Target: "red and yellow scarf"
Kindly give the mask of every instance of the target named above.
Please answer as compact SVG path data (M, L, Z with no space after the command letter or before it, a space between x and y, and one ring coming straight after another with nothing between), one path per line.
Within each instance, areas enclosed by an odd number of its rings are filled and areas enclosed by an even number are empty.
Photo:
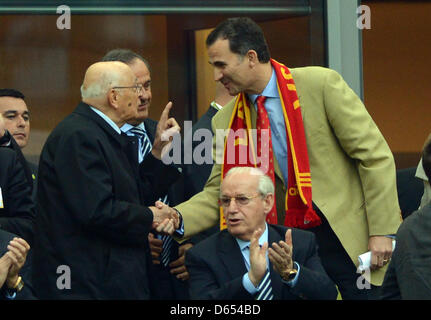
M286 66L271 59L271 64L275 71L277 80L277 85L284 116L288 148L288 187L285 199L285 208L286 212L284 226L300 228L311 228L321 224L321 220L312 208L312 191L311 176L305 135L300 105L292 75ZM256 163L256 153L254 149L250 111L250 103L246 94L240 93L237 98L229 125L230 130L225 141L224 150L221 182L231 167L242 166L260 167L261 163ZM226 223L222 208L220 208L220 229L226 229ZM278 223L276 214L267 214L267 222L273 224ZM274 207L276 207L275 194L274 196Z

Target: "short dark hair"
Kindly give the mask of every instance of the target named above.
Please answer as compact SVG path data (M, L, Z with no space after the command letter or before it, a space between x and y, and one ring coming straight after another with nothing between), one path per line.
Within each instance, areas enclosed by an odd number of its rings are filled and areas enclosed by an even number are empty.
M264 63L268 62L270 58L270 52L262 30L253 20L247 17L238 17L236 18L229 18L218 25L207 37L206 42L207 48L213 44L219 39L225 39L229 40L229 48L234 53L243 56L250 50L256 50L259 62Z
M131 64L134 59L138 59L144 62L149 71L151 71L150 66L147 60L145 59L140 55L128 49L124 49L119 48L111 50L105 54L101 61L120 61L127 64Z
M24 100L25 96L19 91L15 89L0 88L0 97L11 97L18 98Z
M431 138L429 138L424 147L422 154L422 165L426 175L431 183Z

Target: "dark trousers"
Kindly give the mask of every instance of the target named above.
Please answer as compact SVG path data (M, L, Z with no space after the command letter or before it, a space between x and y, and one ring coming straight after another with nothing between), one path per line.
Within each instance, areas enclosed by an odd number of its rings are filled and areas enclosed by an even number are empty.
M322 225L308 230L311 231L315 234L318 245L318 253L324 268L328 275L337 286L343 300L364 300L377 299L379 294L378 291L380 287L376 287L369 284L365 284L365 278L361 278L361 274L357 273L357 269L330 226L328 222L319 209L314 204L313 206L322 221Z
M164 267L160 265L152 265L150 275L152 283L152 292L151 294L152 300L189 300L188 281L183 281L176 278L175 275L170 274L170 270L169 267Z

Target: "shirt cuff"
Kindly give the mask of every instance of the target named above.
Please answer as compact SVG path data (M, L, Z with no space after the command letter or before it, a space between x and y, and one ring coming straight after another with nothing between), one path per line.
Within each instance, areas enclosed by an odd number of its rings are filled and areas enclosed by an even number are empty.
M258 291L256 287L253 284L249 278L248 273L248 272L244 274L242 278L242 283L247 292L248 292L252 295L256 294Z
M175 234L179 237L183 237L184 235L184 224L181 213L175 208L173 208L178 214L180 219L179 226L179 228L175 230Z
M16 297L16 291L14 290L10 290L6 289L4 292L4 295L6 299L11 300L15 299Z

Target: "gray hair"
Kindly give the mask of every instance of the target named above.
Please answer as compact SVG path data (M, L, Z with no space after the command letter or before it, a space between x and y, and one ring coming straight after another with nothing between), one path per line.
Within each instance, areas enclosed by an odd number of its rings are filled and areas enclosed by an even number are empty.
M105 54L101 61L120 61L129 65L133 64L136 59L140 60L145 63L146 66L151 73L151 71L150 66L148 61L140 55L128 49L117 48L117 49L110 50L109 52Z
M268 195L269 194L274 194L275 189L272 180L261 170L257 168L253 167L232 167L227 173L224 178L225 179L231 175L235 174L248 173L251 175L255 175L259 176L258 187L258 192L264 197Z
M117 71L107 72L102 74L98 82L92 82L89 86L85 87L83 83L80 88L82 100L86 100L92 98L96 98L104 96L109 90L111 88L119 85L121 77Z

